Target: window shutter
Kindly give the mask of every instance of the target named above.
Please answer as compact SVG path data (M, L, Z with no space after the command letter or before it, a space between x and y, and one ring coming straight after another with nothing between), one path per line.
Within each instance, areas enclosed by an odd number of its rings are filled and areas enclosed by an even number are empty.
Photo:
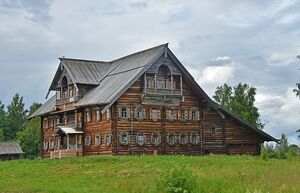
M131 115L130 117L130 107L127 107L126 110L126 114L128 119L130 119Z
M191 120L192 118L192 110L189 110L189 115L188 120Z
M121 108L118 108L118 117L121 118Z
M146 115L146 111L144 107L142 110L142 118L145 119Z
M152 108L149 109L150 113L150 119L152 119Z
M178 119L179 120L181 120L181 115L180 108L177 113Z
M177 119L176 112L177 111L173 110L173 115L175 121Z
M185 120L188 120L189 112L188 110L184 110L185 114L185 118L184 116Z
M196 111L196 118L199 122L200 118L200 112L198 111Z
M157 119L161 119L161 110L157 110Z
M134 109L134 118L137 119L138 117L138 108L136 106Z

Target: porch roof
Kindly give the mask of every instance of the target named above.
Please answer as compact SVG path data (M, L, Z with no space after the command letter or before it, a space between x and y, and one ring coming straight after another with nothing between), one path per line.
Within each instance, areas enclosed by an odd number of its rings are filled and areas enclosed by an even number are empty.
M57 129L56 133L60 130L66 134L68 135L69 134L83 134L83 132L82 131L78 131L71 127L67 126L58 126L58 131Z

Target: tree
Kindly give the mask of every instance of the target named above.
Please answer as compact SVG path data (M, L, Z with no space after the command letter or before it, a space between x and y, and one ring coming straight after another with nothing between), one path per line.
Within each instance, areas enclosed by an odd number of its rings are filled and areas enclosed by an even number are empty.
M233 87L229 86L230 85L225 84L221 86L217 87L215 93L213 97L216 101L220 103L221 106L235 113L255 127L262 129L264 126L260 119L260 115L258 112L258 108L254 106L256 92L256 88L252 87L251 87L246 84L239 83L237 86Z
M30 158L34 158L39 156L40 154L41 141L40 143L41 129L40 131L41 122L39 116L28 121L26 125L25 129L17 133L17 138L19 141L23 151L25 152L25 157ZM39 108L42 105L38 103L34 103L30 106L29 111L29 116Z
M300 129L296 131L298 134L298 138L300 139Z
M300 98L300 83L296 83L297 88L292 91L296 94L296 96ZM298 138L300 139L300 129L296 131L298 134ZM296 58L300 60L300 55L297 55Z
M6 128L7 124L7 117L6 117L7 115L5 111L5 107L4 104L2 104L1 100L0 102L0 127L2 130L2 132L3 132L3 129ZM1 133L3 134L4 137L4 133Z
M22 131L25 126L26 120L26 116L27 112L24 108L23 97L19 97L21 96L18 94L16 94L13 98L12 102L10 104L7 108L7 127L5 128L4 135L6 140L15 140L17 132Z

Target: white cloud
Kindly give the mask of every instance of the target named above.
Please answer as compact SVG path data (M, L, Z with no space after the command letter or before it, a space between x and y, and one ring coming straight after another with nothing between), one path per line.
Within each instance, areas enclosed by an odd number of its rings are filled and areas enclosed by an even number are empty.
M200 78L200 82L201 82L204 84L218 86L222 84L227 82L234 77L235 68L232 66L208 66L206 67L205 67L201 74Z

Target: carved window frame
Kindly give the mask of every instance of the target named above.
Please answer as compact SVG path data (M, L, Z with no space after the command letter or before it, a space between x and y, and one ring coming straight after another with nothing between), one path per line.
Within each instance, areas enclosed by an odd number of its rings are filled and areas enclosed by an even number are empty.
M157 132L153 132L151 135L151 144L156 145L156 146L160 145L161 141L161 135Z
M182 133L184 132L180 133L179 138L179 144L184 145L186 145L187 144L189 140L187 139L189 139L187 133Z
M191 133L190 138L190 144L196 145L200 143L200 137L198 133Z
M112 137L111 133L105 133L104 138L104 142L106 145L110 145L112 142Z
M143 146L146 142L146 135L144 133L140 132L139 131L136 135L136 142L139 146Z
M91 146L92 144L92 139L90 135L86 135L85 138L85 146Z
M139 106L134 107L134 118L138 120L144 120L146 116L146 111L144 107L139 105Z
M130 142L130 136L128 132L121 132L120 134L119 132L118 139L119 144L124 145L128 145Z
M98 132L95 136L95 145L101 145L101 136Z
M168 133L167 138L167 144L172 146L175 145L177 140L176 141L177 137L176 139L176 134L174 133Z

